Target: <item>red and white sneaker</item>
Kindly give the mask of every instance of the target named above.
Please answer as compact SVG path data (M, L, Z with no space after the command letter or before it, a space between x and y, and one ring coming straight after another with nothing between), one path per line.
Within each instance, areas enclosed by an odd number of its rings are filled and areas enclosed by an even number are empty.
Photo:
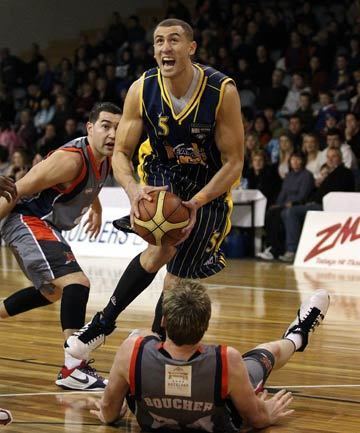
M92 361L82 361L80 365L72 369L68 369L67 367L63 366L61 370L55 383L62 388L68 390L87 390L85 391L94 390L103 390L109 382L96 372L96 369L89 365Z
M11 412L8 410L0 408L0 425L7 425L11 423L13 419Z
M317 290L301 304L300 308L297 313L297 316L284 333L283 338L292 340L290 334L299 334L302 338L302 344L296 351L302 352L307 347L310 332L314 332L315 328L321 324L327 312L330 302L330 297L327 291L323 289Z

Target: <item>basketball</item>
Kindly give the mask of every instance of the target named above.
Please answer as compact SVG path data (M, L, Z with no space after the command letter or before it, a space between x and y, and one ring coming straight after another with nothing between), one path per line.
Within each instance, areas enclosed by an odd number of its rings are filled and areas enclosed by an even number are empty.
M162 245L175 245L183 236L182 229L188 225L190 214L189 209L184 206L181 199L174 194L166 191L155 191L150 193L153 199L152 203L142 198L139 203L139 210L140 218L134 218L134 227L137 234L150 244L159 246Z

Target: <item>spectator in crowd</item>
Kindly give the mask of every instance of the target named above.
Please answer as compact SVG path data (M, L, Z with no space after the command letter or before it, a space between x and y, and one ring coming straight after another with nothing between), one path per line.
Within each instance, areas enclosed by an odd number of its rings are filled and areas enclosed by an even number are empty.
M50 123L46 125L43 136L37 141L36 146L36 153L40 154L43 158L51 152L55 150L62 144L57 134L54 124Z
M326 142L327 146L321 153L321 159L320 157L321 164L325 163L327 159L327 155L328 149L333 148L341 149L340 150L342 154L342 162L346 168L353 170L358 169L358 163L356 158L349 144L343 141L343 135L339 129L332 129L327 132L326 137Z
M55 107L55 113L52 122L54 124L57 131L61 132L64 130L64 126L67 119L75 114L69 104L67 96L64 94L60 93L60 94L56 96Z
M260 146L264 149L265 147L271 138L271 135L269 129L269 125L267 119L264 115L265 114L259 114L255 116L254 125L254 132L257 134Z
M358 161L360 161L360 127L359 116L355 113L346 113L345 120L345 139L347 144L349 144Z
M290 138L292 139L295 150L301 150L302 141L303 127L301 120L301 118L296 114L292 114L294 115L290 116L288 125L287 132Z
M290 158L290 170L284 180L279 194L276 200L276 204L270 207L266 213L265 220L266 249L258 254L257 257L266 260L273 260L284 253L284 228L282 220L284 215L288 209L297 204L305 202L309 197L314 187L314 179L312 173L305 169L305 158L303 154L299 152L294 152Z
M292 73L293 72L301 70L304 70L308 63L308 53L307 49L303 44L300 36L298 32L294 31L290 33L290 42L289 46L285 49L285 61L286 69Z
M349 107L351 112L356 114L359 115L360 113L360 81L356 83L356 94L350 99L350 103Z
M274 136L278 136L281 131L283 127L280 121L276 118L275 111L273 107L269 106L270 107L265 107L263 113L268 123L269 127L268 126L270 133L271 137L270 138Z
M322 200L324 196L330 192L337 191L349 192L354 191L355 184L353 175L351 171L342 164L342 154L339 148L329 148L327 151L327 157L326 162L329 172L328 176L322 181L319 187L304 204L298 204L289 208L282 215L285 229L286 247L286 253L278 258L286 262L293 262L301 234L302 227L308 210L323 210Z
M44 96L38 84L34 83L30 83L27 87L27 94L25 104L25 108L27 108L32 111L30 112L34 115L37 113L41 106L41 100L42 100Z
M338 113L337 109L333 101L333 97L330 91L324 91L319 93L319 102L320 108L315 114L316 118L315 122L315 131L322 131L325 126L325 121L328 114L332 114L333 116L337 117Z
M11 178L15 181L17 181L23 177L28 171L30 167L30 163L29 162L27 153L24 150L20 149L14 152L11 158L11 162L8 168L6 175Z
M299 102L299 107L295 113L300 119L301 123L303 126L304 131L310 132L313 130L314 122L314 113L312 108L311 95L309 92L301 92Z
M267 164L265 151L261 149L255 149L251 155L251 166L248 171L246 177L248 181L248 188L260 190L267 200L267 207L272 206L274 203L280 191L281 183L281 179L278 174L275 166Z
M41 134L44 130L47 124L52 121L53 118L55 113L55 106L51 104L50 100L47 96L41 100L40 106L40 110L35 114L34 120L34 124L37 130L38 134Z
M254 62L252 71L254 78L255 83L260 89L265 86L271 86L271 79L274 68L274 63L269 57L268 51L264 45L259 45L256 49L256 58Z
M306 169L312 173L315 180L320 177L320 171L323 164L322 161L322 154L319 147L319 140L317 135L313 133L306 133L303 137L303 151L306 157Z
M83 132L79 130L78 126L78 122L76 118L75 117L71 117L65 120L64 132L63 136L61 140L62 143L66 143L75 139L85 134Z
M281 179L285 178L289 171L289 166L290 158L294 151L294 145L292 139L288 134L285 133L280 135L279 140L279 152L278 169L278 173Z
M0 144L5 147L8 151L10 157L13 153L14 153L14 151L18 149L22 146L23 142L20 138L11 127L10 123L7 121L4 121L0 122Z
M300 94L305 91L310 91L310 88L306 87L303 73L299 72L295 72L292 74L291 87L288 92L283 106L281 110L283 116L294 114L299 107L300 101Z
M327 87L328 81L328 74L322 66L320 62L320 58L314 54L310 59L309 66L308 74L310 87L312 95L317 98L320 91L324 91Z
M37 132L33 120L31 112L29 109L25 109L20 112L19 126L17 126L16 131L17 134L22 143L22 147L30 154L34 153L36 140L37 140Z
M288 92L288 88L283 84L284 74L283 70L277 68L273 70L271 77L271 85L260 89L256 104L259 109L263 109L269 106L273 107L275 111L280 110L283 105Z
M251 160L253 151L256 150L260 149L260 143L258 135L256 132L250 132L246 134L245 139L244 160L243 177L247 178L249 168L250 168L251 164Z
M52 89L54 79L54 75L52 71L50 69L47 62L43 60L38 63L38 69L37 74L35 78L35 82L39 85L41 92L46 95L49 95Z

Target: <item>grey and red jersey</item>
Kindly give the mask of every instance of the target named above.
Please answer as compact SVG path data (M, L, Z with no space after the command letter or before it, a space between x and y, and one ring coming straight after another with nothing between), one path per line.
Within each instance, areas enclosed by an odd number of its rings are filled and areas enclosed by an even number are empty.
M91 148L86 137L81 137L67 143L56 151L78 152L82 156L83 162L82 170L78 176L66 189L62 189L57 186L52 187L44 190L35 196L24 198L15 206L13 212L21 214L25 216L35 216L42 220L49 222L60 230L70 230L77 225L90 206L98 195L109 173L111 166L110 158L106 158L98 168ZM61 166L57 169L61 170Z
M197 430L209 432L239 432L239 420L234 421L232 412L229 407L228 392L227 351L226 346L201 345L192 357L186 361L172 359L163 347L163 343L153 336L149 336L144 338L140 337L136 340L132 355L129 373L130 385L130 393L128 400L140 426L146 431L192 431Z

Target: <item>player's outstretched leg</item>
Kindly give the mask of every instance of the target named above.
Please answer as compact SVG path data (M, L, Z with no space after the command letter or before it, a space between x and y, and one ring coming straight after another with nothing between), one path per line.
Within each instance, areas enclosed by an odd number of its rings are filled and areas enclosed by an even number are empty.
M296 351L300 352L304 351L308 343L310 332L314 332L315 328L321 324L327 312L330 301L330 297L327 291L323 289L317 290L301 304L296 317L284 333L283 338L291 340L295 346Z

